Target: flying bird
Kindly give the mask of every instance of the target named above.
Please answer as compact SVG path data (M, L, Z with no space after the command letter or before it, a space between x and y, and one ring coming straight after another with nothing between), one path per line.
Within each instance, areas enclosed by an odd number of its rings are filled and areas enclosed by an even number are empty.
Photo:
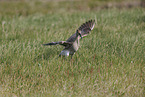
M57 44L64 46L64 48L59 55L60 56L67 56L71 55L71 59L77 50L78 50L79 46L79 39L82 39L82 37L86 36L91 32L89 31L93 30L95 24L95 20L90 20L87 22L82 24L76 31L72 36L65 41L52 42L45 44L42 45L59 45Z

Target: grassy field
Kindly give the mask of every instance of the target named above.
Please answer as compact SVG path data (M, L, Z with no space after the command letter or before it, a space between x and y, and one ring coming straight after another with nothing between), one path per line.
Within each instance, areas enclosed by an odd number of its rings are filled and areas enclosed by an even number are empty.
M60 96L65 97L71 96L84 97L107 97L115 96L124 97L143 97L145 92L144 88L145 70L145 8L125 8L119 9L115 8L107 9L100 9L98 10L94 8L93 9L85 4L81 5L81 2L77 3L77 2L61 2L58 6L58 2L53 3L45 2L0 2L0 97L15 97L28 96L37 97L41 96L60 97ZM72 61L70 58L62 59L64 58L55 59L63 48L64 47L58 46L42 46L43 43L54 41L65 40L74 33L79 26L90 19L96 19L96 24L91 34L84 38L80 42L80 47L78 51L74 55ZM71 4L71 6L67 5ZM53 7L56 5L57 7Z

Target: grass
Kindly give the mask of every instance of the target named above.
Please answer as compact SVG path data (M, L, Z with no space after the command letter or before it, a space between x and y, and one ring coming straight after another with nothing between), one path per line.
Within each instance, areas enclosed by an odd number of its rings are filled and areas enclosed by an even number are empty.
M34 8L38 6L33 6L34 10L30 10L24 7L17 12L16 9L11 9L13 4L7 7L5 12L0 14L0 83L0 96L46 96L46 97L50 96L54 97L59 96L97 96L101 97L108 96L139 97L143 97L144 93L145 57L145 13L144 8L120 9L116 9L90 10L85 11L81 9L80 10L72 9L70 10L66 8L62 9L52 9L52 12L45 12L47 8L41 9L37 11ZM80 42L80 47L71 60L69 58L63 59L64 58L55 59L63 48L64 47L58 46L45 47L40 44L53 41L66 40L69 36L73 34L80 25L90 19L96 19L97 21L95 27L91 33L91 34L84 38ZM4 4L8 5L8 2L2 2ZM3 5L3 8L1 5L1 10L6 7ZM20 8L24 6L21 2L22 6L19 5ZM33 2L31 2L32 6Z

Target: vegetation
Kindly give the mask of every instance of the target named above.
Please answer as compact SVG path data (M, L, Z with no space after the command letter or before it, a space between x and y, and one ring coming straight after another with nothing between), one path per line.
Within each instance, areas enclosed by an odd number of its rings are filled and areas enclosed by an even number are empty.
M58 2L34 2L1 2L0 5L0 71L0 96L5 97L10 96L19 96L17 97L26 96L46 96L46 97L50 96L54 97L59 96L87 96L85 97L92 96L104 97L106 96L143 97L144 93L145 57L145 9L140 7L134 8L127 8L119 9L115 8L107 9L92 9L87 5L83 4L82 6L80 1L70 2L60 2L57 6ZM81 42L80 47L78 51L74 55L71 61L69 57L67 58L60 58L56 59L63 47L59 46L49 46L45 47L41 44L53 41L65 40L74 33L79 26L90 19L95 19L96 23L95 27L91 33L91 34L79 41ZM69 7L68 4L72 4ZM53 6L56 4L56 7Z

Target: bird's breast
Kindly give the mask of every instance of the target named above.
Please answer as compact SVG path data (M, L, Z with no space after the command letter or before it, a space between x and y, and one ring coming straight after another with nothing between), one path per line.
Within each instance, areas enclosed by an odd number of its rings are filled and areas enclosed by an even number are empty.
M73 47L74 51L77 51L79 47L79 43L77 41L73 43Z

